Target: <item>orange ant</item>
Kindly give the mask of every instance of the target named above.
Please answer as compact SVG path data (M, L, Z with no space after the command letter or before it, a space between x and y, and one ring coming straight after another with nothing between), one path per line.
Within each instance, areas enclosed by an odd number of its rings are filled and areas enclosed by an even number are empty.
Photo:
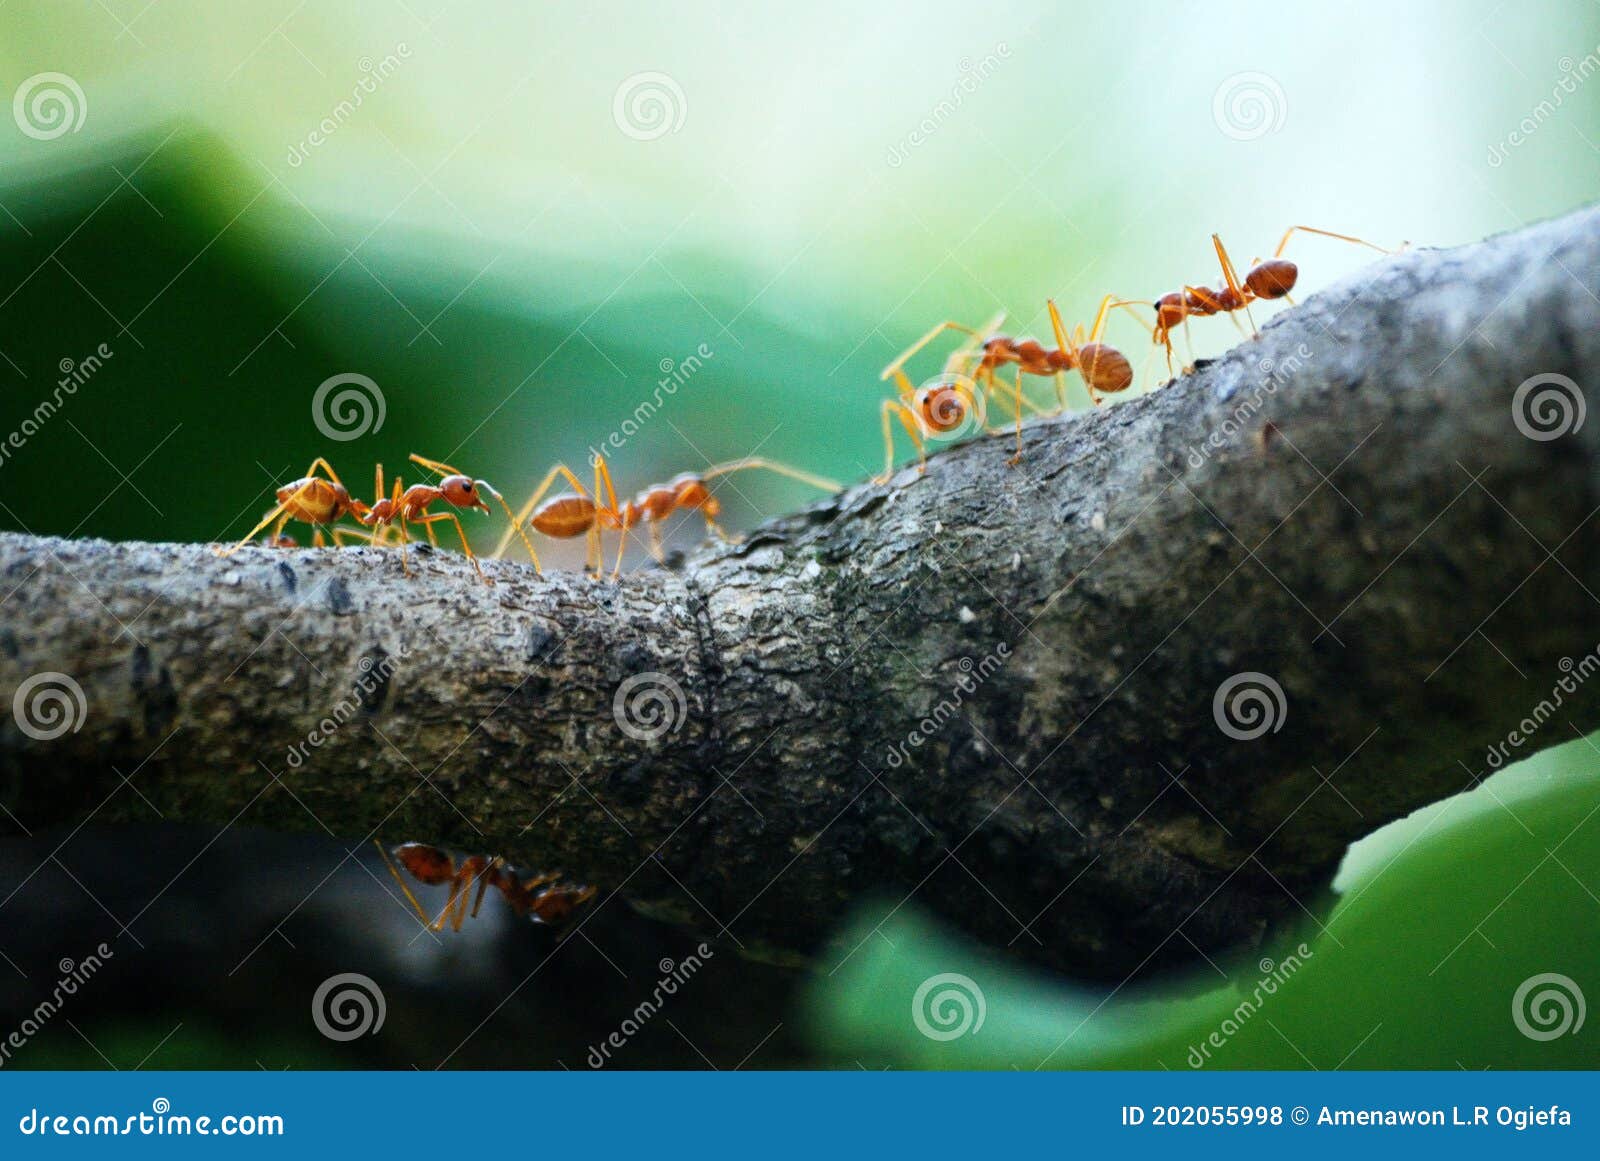
M293 519L312 525L314 532L313 545L324 547L323 528L334 524L346 514L361 518L368 506L352 497L326 459L317 456L304 476L276 490L276 504L248 534L229 548L213 548L218 556L230 556L249 543L269 525L274 525L265 543L279 547L293 546L293 539L283 535L284 528ZM336 545L343 545L345 537L368 540L367 534L352 529L328 528ZM320 470L327 478L317 475Z
M425 526L431 543L437 543L432 525L446 519L454 525L464 552L485 585L495 583L484 574L457 515L452 511L428 513L429 506L441 501L455 508L492 512L481 496L485 492L494 497L510 517L510 509L500 494L484 480L476 480L447 465L413 454L411 460L441 476L438 485L416 484L402 490L402 481L397 476L389 496L383 494L382 467L378 466L376 502L369 508L363 505L357 519L378 534L399 522L403 572L410 575L406 547L410 539L409 526Z
M873 481L882 484L893 474L893 448L889 415L894 413L910 435L919 455L919 470L925 470L926 456L919 430L942 433L957 429L965 420L967 409L977 407L976 394L964 384L958 370L976 354L979 360L970 377L992 396L998 385L997 370L1004 365L1016 366L1011 395L1016 427L1016 449L1010 464L1021 462L1021 431L1025 411L1040 412L1023 394L1023 375L1054 377L1059 411L1065 407L1064 375L1075 368L1082 375L1092 403L1099 406L1101 394L1115 394L1128 388L1134 380L1131 365L1120 351L1100 341L1111 307L1121 305L1109 294L1101 302L1093 327L1086 333L1081 324L1069 335L1053 300L1046 301L1057 346L1052 350L1037 340L990 333L1004 316L1000 315L979 331L949 320L935 326L884 369L879 379L895 378L900 398L884 402L881 409L886 451L885 471ZM920 389L914 387L902 369L908 360L946 329L958 330L981 342L962 346L947 361L945 375Z
M663 557L659 524L676 511L699 510L709 531L725 541L728 537L716 522L722 506L707 484L711 479L743 470L762 469L829 491L838 491L841 484L762 457L749 457L716 465L698 473L683 473L664 484L653 485L619 505L605 456L595 453L595 474L592 493L563 463L552 467L536 490L512 518L513 529L521 536L537 569L540 563L522 528L524 521L533 530L556 540L587 536L586 570L599 575L603 570L601 535L605 530L622 532L612 577L619 575L629 530L641 524L649 526L651 552L659 562ZM544 498L558 477L565 480L573 490ZM502 536L493 555L501 556L510 543L511 529Z
M1292 236L1297 232L1310 233L1345 241L1389 254L1395 252L1359 238L1305 226L1292 226L1285 232L1271 259L1253 261L1242 282L1218 234L1211 235L1224 278L1224 285L1216 289L1186 285L1180 290L1164 294L1152 303L1144 300L1126 300L1116 305L1151 305L1157 315L1151 341L1165 347L1170 375L1174 351L1171 331L1180 324L1187 330L1189 316L1203 317L1243 310L1254 334L1258 332L1248 306L1253 301L1283 299L1293 304L1290 294L1298 279L1298 266L1282 256Z
M459 865L449 853L427 844L405 843L387 852L377 840L373 840L389 871L424 924L432 931L442 931L447 921L453 931L460 931L468 913L468 897L475 882L478 887L469 914L477 918L488 888L498 888L518 917L529 916L537 923L553 926L563 925L575 911L596 895L596 888L560 882L560 875L544 873L523 879L500 858L475 855L463 858ZM438 916L432 921L398 871L396 861L421 883L432 886L449 884L449 898Z

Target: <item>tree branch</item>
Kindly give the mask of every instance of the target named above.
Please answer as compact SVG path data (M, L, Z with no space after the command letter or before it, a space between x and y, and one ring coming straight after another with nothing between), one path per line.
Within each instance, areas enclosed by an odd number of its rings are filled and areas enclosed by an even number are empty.
M1109 976L1253 939L1326 884L1349 842L1485 773L1486 756L1600 639L1595 563L1598 422L1545 441L1521 433L1545 390L1581 404L1558 383L1516 392L1530 375L1565 375L1588 391L1600 377L1600 211L1591 210L1473 246L1389 258L1290 310L1198 374L1125 404L1029 425L1023 465L1008 469L1009 439L975 439L880 487L864 485L758 529L741 544L698 549L680 571L650 570L613 584L491 561L489 589L455 555L416 553L410 580L388 550L247 551L220 561L204 547L1 537L0 692L49 670L69 675L86 696L77 731L40 741L7 717L0 728L0 802L28 829L150 815L431 841L565 870L759 951L812 949L851 899L873 889L917 896L984 938L1085 975ZM1581 681L1512 757L1600 726L1600 700ZM1238 701L1221 729L1213 698L1242 673L1265 674L1270 727L1256 739ZM613 713L621 697L657 690L669 729L648 739L650 715Z

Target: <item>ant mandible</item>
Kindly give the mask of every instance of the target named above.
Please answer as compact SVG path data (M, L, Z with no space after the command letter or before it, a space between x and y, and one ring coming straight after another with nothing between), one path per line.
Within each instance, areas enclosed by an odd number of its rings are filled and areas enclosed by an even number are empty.
M314 528L313 546L324 547L323 528L330 526L346 515L354 515L359 519L368 509L364 503L353 498L326 459L320 456L313 460L303 477L276 489L276 504L248 534L230 547L212 549L220 557L230 556L249 543L269 525L274 525L265 543L277 547L293 546L294 541L282 532L291 519L306 523ZM367 534L355 530L328 527L336 545L342 546L344 537L368 540Z
M1243 310L1254 334L1258 332L1248 306L1252 301L1284 299L1293 304L1290 294L1298 280L1298 265L1282 257L1291 238L1298 232L1315 234L1370 248L1387 255L1395 252L1360 238L1306 226L1292 226L1284 234L1271 259L1252 261L1251 267L1241 280L1219 236L1213 233L1212 240L1224 277L1224 285L1219 288L1196 287L1185 284L1181 290L1167 293L1152 302L1141 300L1125 300L1116 305L1148 305L1154 308L1156 319L1151 341L1165 347L1170 376L1174 351L1172 330L1182 324L1187 337L1189 316L1204 317Z
M575 911L596 895L596 888L560 882L560 875L544 873L523 879L499 857L467 856L458 864L448 852L422 843L406 843L392 849L392 857L375 838L374 843L406 899L429 930L442 931L447 921L453 931L460 931L468 913L468 897L475 882L478 887L470 909L470 917L477 917L488 888L498 888L518 917L529 916L537 923L553 926L564 924ZM421 883L432 886L449 884L449 898L438 916L431 920L398 871L396 861Z
M762 457L749 457L716 465L698 473L682 473L665 484L652 485L619 505L608 465L602 453L594 454L595 473L592 493L565 464L554 465L512 519L515 530L522 536L537 569L538 559L522 530L524 522L534 531L555 539L587 538L585 569L599 575L603 570L601 535L604 530L622 532L612 576L619 576L629 530L641 524L649 525L651 553L662 561L659 523L676 511L699 510L710 531L725 541L727 537L716 521L722 506L708 486L709 480L741 470L762 469L830 491L838 491L838 483ZM564 479L572 490L544 498L557 479ZM512 537L508 530L497 545L493 555L502 556Z

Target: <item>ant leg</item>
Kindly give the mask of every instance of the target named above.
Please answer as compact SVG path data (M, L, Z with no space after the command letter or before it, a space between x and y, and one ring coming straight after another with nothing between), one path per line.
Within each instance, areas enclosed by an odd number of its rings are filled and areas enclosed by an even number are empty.
M902 369L905 363L947 329L957 330L973 337L979 337L975 329L952 321L946 321L938 324L905 350L881 372L879 380L887 380L895 376L898 382L904 379Z
M226 548L213 548L214 554L220 557L230 556L249 543L261 532L282 516L284 520L272 531L275 538L281 533L288 520L287 504L278 504L272 508L252 530L233 546Z
M484 870L478 877L478 890L471 909L471 917L477 918L487 890L492 883L504 863L500 857L496 856L489 862Z
M883 400L880 411L885 448L885 470L871 481L876 484L886 483L894 475L894 453L892 428L890 420L891 415L895 416L906 430L912 441L919 458L919 471L925 471L926 459L923 443L915 416L905 404L898 400Z
M371 544L373 540L373 534L346 528L330 528L329 533L337 547L344 547L344 538L351 538Z
M537 572L541 572L539 562L531 540L523 529L521 523L512 512L503 495L485 481L479 480L475 483L489 492L501 506L512 527L501 540L491 555L495 558L501 557L510 539L511 531L515 531L523 543ZM465 474L450 465L412 453L411 460L441 476Z
M1218 234L1212 234L1214 247L1222 267L1227 286L1243 309L1250 324L1253 333L1260 335L1249 309L1250 293L1240 282L1235 269Z
M1360 238L1302 225L1292 226L1286 231L1274 253L1274 257L1281 257L1292 235L1298 232L1310 233L1345 241L1370 248L1387 255L1398 252L1390 250Z
M459 896L461 892L461 884L459 878L451 878L449 895L445 905L431 926L433 931L443 931L446 923L452 916Z
M378 850L385 865L395 880L405 898L416 912L420 920L426 927L430 922L428 914L405 882L387 851L375 837L373 841Z
M488 586L495 583L483 573L477 558L473 552L460 521L454 512L441 512L412 519L410 523L424 526L430 530L430 541L437 542L431 534L431 526L436 523L447 520L455 526L464 553L472 564L479 578Z
M502 557L514 533L520 533L537 569L538 559L526 534L521 533L522 528L557 478L564 478L577 494L588 497L585 487L565 465L558 464L551 468L534 492L516 513L510 515L512 527L504 534L491 555L496 558Z
M701 474L701 480L707 480L737 471L757 469L767 470L784 477L827 491L838 492L843 486L836 481L807 472L768 458L753 456L714 465Z
M1014 384L1014 397L1016 413L1015 442L1015 449L1013 455L1008 462L1011 467L1017 465L1022 459L1023 394L1023 373L1020 363L1016 369Z
M326 546L326 543L323 532L320 526L313 526L313 537L312 546L316 548L322 548Z

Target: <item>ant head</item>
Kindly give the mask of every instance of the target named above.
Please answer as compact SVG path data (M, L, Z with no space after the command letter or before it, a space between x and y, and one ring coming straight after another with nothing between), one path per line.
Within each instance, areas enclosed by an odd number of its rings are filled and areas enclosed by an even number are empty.
M494 492L482 481L476 481L463 475L452 475L441 478L438 487L444 499L453 506L461 508L475 508L489 513L490 508L480 495L480 491Z

